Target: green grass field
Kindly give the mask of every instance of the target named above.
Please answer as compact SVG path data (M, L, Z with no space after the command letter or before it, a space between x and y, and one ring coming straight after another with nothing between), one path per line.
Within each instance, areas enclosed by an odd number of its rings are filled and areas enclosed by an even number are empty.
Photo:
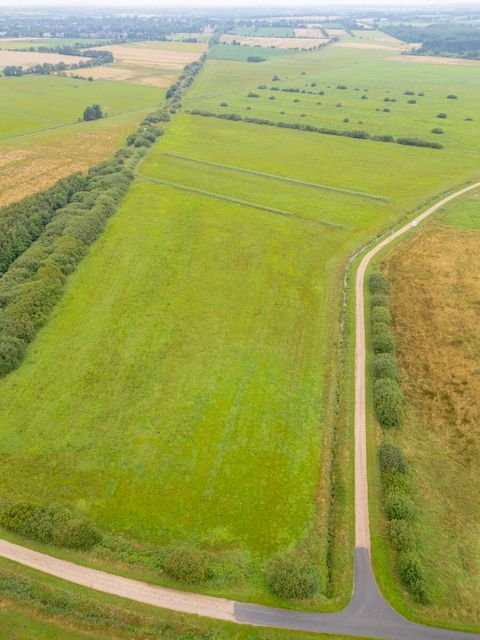
M298 53L292 49L282 49L271 47L260 47L244 45L240 46L236 46L224 44L216 44L211 47L208 52L208 57L213 60L226 60L231 61L246 62L247 58L258 56L267 60L292 56ZM251 71L254 67L264 63L249 63L249 68Z
M73 123L82 117L84 108L90 104L99 103L109 116L136 111L157 106L163 98L163 90L138 85L98 80L94 82L50 76L26 76L18 78L0 78L0 90L2 97L0 108L0 140L37 131L58 127Z
M449 207L445 216L442 217L442 222L460 230L480 230L480 197L477 193L476 195L470 195L467 199L463 199L459 202Z
M261 569L272 555L299 546L316 530L320 571L326 576L326 531L329 525L331 438L338 321L345 261L348 256L379 233L439 195L480 174L474 141L455 125L456 143L441 151L315 134L177 113L140 168L140 175L107 229L68 284L64 298L28 352L24 365L0 383L0 463L3 480L0 497L67 504L109 533L120 533L132 539L159 545L178 542L207 547L241 549L251 558L256 595L263 589ZM478 71L463 67L457 85L449 68L386 61L375 52L328 48L318 52L277 57L258 64L212 58L184 102L187 108L210 108L225 99L237 112L246 92L279 74L281 87L309 83L344 96L357 120L368 116L364 103L379 101L383 91L425 90L432 111L439 103L477 104ZM333 534L344 542L333 560L346 567L344 583L332 586L331 598L348 598L351 549L347 531L352 524L339 517ZM415 117L395 116L402 135L424 130L420 104ZM355 98L355 85L368 90L369 101ZM214 47L212 53L236 52L247 47ZM253 116L267 98L251 99ZM351 507L351 487L346 489L343 510ZM335 191L294 183L290 179L329 187ZM349 458L351 443L338 454L341 461ZM412 71L408 84L400 74L407 68ZM457 102L443 97L458 90ZM277 100L266 106L278 114ZM231 198L264 208L233 203ZM289 217L264 209L287 211ZM345 82L347 90L333 88Z
M6 39L0 38L0 49L27 49L31 47L40 47L75 46L79 44L103 44L107 41L101 39L89 38L32 38L10 39Z
M218 113L229 112L277 121L304 123L343 130L360 129L375 135L392 135L396 137L415 137L442 143L447 150L459 149L477 153L480 142L480 112L478 108L478 95L480 91L480 68L472 67L421 64L392 59L392 52L372 50L354 50L328 46L327 49L310 53L301 52L282 60L281 66L273 59L243 68L236 67L235 76L230 82L217 81L231 72L228 62L218 62L208 70L211 80L197 85L189 95L186 105ZM214 59L243 54L244 47L225 47L218 54L215 48L210 55ZM315 95L271 91L271 87L314 91ZM248 98L249 91L259 94L260 98ZM443 134L431 133L434 128L442 128ZM256 90L261 83L267 85L267 90ZM438 113L446 113L447 119L437 118ZM280 81L272 82L273 75L279 75ZM457 95L458 99L447 99L450 94ZM408 104L408 100L416 100L416 104ZM226 101L229 108L219 106ZM410 91L416 95L404 95Z

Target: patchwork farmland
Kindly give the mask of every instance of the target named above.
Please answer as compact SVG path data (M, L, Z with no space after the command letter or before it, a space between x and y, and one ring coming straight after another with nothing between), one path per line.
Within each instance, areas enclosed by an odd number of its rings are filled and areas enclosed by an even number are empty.
M120 174L130 182L112 203L104 232L87 245L75 269L50 259L41 269L65 268L60 279L64 291L50 315L39 321L22 361L0 380L0 521L2 537L75 562L157 584L243 601L329 612L341 609L350 599L354 576L353 395L354 318L352 280L360 251L449 193L480 180L478 157L480 74L475 64L411 63L411 45L375 29L357 31L319 20L300 27L237 27L206 42L205 31L179 33L164 40L145 40L95 46L113 53L116 62L60 75L0 77L0 206L51 186L57 179L115 156L112 176L92 180L66 203L65 210L80 218L102 186ZM454 437L451 474L442 479L444 434L434 430L419 444L419 425L440 421L441 402L426 406L414 388L422 374L416 358L434 352L425 318L420 341L413 339L419 307L429 308L427 285L445 245L454 247L434 295L438 306L446 289L453 298L460 281L450 282L447 273L461 269L463 290L476 290L466 267L477 251L477 198L472 195L415 238L406 239L376 264L390 280L388 319L398 337L397 350L409 424L390 438L375 420L371 393L367 403L373 565L383 591L403 613L418 621L475 631L479 618L475 564L476 478L473 466L461 478L470 486L468 506L443 538L433 539L450 505L463 496L449 487L467 446L477 447L477 432L462 432L463 448ZM385 438L405 450L412 467L411 496L421 512L415 517L418 552L431 585L431 601L420 602L397 570L397 552L389 537L377 448ZM10 515L17 505L43 505L52 519L65 512L95 530L90 546L67 545L59 534L30 534ZM54 221L35 237L39 254L19 255L0 280L0 331L10 331L11 287L21 287L29 265L45 259L43 240L62 226ZM80 121L84 106L97 103L109 116L92 122ZM460 299L451 326L468 314L474 332L474 302L462 308ZM449 534L459 540L455 556L446 560ZM421 255L423 284L410 291ZM448 361L452 337L446 335L442 353ZM441 390L440 371L432 371L432 385ZM438 466L428 466L429 451L438 456ZM438 313L438 332L447 320ZM7 622L16 633L14 613ZM476 342L463 333L460 342Z

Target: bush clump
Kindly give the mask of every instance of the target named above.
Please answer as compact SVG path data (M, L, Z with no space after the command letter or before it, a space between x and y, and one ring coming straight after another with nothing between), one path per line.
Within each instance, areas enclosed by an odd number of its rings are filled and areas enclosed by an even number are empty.
M270 564L268 568L267 581L270 591L275 595L283 599L290 599L301 600L313 597L319 593L321 586L321 581L320 576L315 566L305 561L301 561L295 554L274 559Z
M376 271L371 273L369 277L368 282L369 289L371 294L381 293L386 295L388 292L388 283L386 278L382 272Z
M444 131L443 129L438 127L434 127L433 129L432 127L431 133L437 134L439 135L444 133Z
M385 511L389 520L409 520L413 518L414 514L414 506L409 496L402 492L390 490L385 494Z
M399 377L399 373L396 359L392 353L380 353L374 356L373 365L373 373L374 379L390 379L398 381Z
M428 604L431 600L426 581L422 564L417 554L411 551L405 551L400 554L399 561L399 571L401 579L417 601L423 604Z
M415 541L414 536L410 522L407 520L402 519L400 520L392 520L389 524L389 533L392 545L397 551L407 551L413 549L415 545Z
M76 519L66 521L63 526L55 528L53 532L53 541L55 545L74 549L87 550L92 548L102 541L102 536L98 530L88 523L84 521Z
M378 293L380 294L373 294L371 297L371 304L372 308L377 307L388 307L388 302L387 297L383 294Z
M374 383L374 402L375 412L379 423L384 429L388 429L400 426L403 417L402 402L402 397L400 389L396 381L387 378L385 379L377 379Z
M382 323L390 325L392 320L390 310L386 307L375 307L372 311L371 318L373 323Z
M403 474L408 474L408 465L403 451L398 447L390 443L383 443L379 449L379 456L380 468L382 472L389 471L397 472Z
M26 349L26 343L21 339L17 337L9 335L4 335L0 337L0 377L4 376L17 368L23 359Z
M393 491L402 493L409 494L410 490L410 481L408 473L403 473L396 471L384 471L382 474L382 483L384 491L385 492Z
M372 339L372 346L375 354L386 353L394 353L395 349L395 339L393 334L388 325L381 323L377 323L374 327Z
M170 550L167 554L163 564L164 571L170 576L178 581L190 584L200 584L206 581L208 574L208 560L205 554L198 550L185 547L179 547Z

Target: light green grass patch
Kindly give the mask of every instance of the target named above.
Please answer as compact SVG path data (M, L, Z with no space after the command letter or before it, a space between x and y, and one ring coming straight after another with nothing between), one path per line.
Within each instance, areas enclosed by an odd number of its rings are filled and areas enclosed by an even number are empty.
M236 45L218 44L211 47L208 52L208 57L213 60L224 60L244 62L250 57L258 56L267 60L274 58L292 56L298 53L292 49L283 49L272 47L257 47L245 45L240 46ZM256 64L264 64L262 63L250 63L249 66Z
M448 208L448 211L442 219L443 223L456 228L464 230L480 230L480 197L478 194L472 195Z

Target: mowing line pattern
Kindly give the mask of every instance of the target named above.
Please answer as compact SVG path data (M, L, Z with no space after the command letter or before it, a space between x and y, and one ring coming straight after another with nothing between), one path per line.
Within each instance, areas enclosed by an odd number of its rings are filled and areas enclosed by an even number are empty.
M387 203L389 200L387 197L336 187L301 180L253 170L226 164L195 158L172 152L164 152L163 156L171 157L183 160L239 172L277 180L303 186L340 193L362 198L371 199Z
M273 214L296 219L337 229L345 230L346 226L323 220L308 218L289 211L274 208L264 205L231 197L226 195L208 191L193 187L141 174L138 174L138 177L150 182L197 194L240 205L261 210Z

